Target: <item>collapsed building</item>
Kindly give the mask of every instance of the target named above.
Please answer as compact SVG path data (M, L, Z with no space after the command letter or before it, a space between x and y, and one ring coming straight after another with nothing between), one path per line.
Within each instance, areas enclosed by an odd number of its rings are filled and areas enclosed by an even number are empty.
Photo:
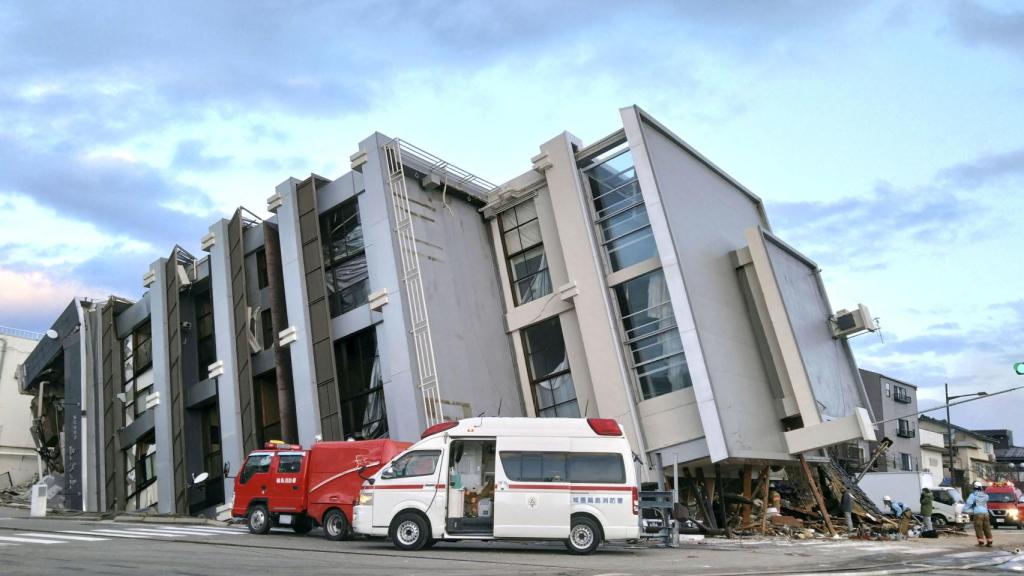
M144 272L142 297L73 301L23 366L21 390L45 403L36 424L49 471L63 473L66 507L91 510L135 510L153 506L165 513L210 513L232 497L232 478L247 452L274 438L288 442L383 437L415 441L425 426L475 415L617 418L629 438L645 481L664 483L669 476L750 478L750 470L824 458L826 447L874 439L870 407L846 337L874 327L865 308L836 311L829 302L816 264L773 234L762 200L636 106L621 109L621 129L590 145L566 132L542 144L528 172L497 186L405 142L374 133L350 157L351 171L332 180L315 174L279 184L268 201L266 219L241 208L200 239L202 258L178 246ZM212 477L203 487L190 480L203 471Z

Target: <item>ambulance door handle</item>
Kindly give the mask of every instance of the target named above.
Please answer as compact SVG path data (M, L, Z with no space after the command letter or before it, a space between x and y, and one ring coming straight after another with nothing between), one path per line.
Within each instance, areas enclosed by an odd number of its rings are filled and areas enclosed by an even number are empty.
M295 491L299 489L298 485L293 485L292 487L293 491Z

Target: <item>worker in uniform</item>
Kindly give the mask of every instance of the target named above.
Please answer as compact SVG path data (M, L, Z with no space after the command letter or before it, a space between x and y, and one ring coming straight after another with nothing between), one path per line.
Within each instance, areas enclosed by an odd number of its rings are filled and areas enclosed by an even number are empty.
M989 513L987 506L989 499L988 494L984 492L984 487L981 482L975 481L973 484L973 489L965 504L964 511L971 515L975 530L977 540L978 540L977 546L984 546L991 547L993 544L993 539Z
M920 499L920 512L923 518L924 530L929 532L933 530L932 519L931 517L933 512L933 495L930 488L922 488Z
M849 489L845 489L842 495L841 502L841 507L847 526L848 533L853 534L854 528L852 517L852 509L853 499Z
M887 494L883 499L884 504L888 506L891 511L898 521L898 533L900 539L906 539L909 529L910 519L912 515L911 508L900 502L895 502Z

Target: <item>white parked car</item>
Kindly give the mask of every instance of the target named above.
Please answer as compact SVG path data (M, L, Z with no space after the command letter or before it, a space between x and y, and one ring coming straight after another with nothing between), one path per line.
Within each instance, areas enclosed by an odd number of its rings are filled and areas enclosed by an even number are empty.
M482 417L438 424L424 431L422 440L392 460L365 483L352 517L355 533L390 537L397 548L413 551L444 540L539 539L563 540L571 553L590 554L604 541L637 539L640 531L638 491L630 447L617 422L611 419L507 418Z

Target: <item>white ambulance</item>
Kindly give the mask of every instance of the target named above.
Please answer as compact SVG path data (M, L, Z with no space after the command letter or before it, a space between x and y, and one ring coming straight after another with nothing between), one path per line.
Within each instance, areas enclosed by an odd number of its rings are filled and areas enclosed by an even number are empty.
M563 540L571 553L588 554L596 550L602 541L635 539L639 537L638 490L632 452L617 422L611 419L525 418L494 418L482 417L442 423L425 430L420 441L393 459L364 484L352 516L355 533L390 537L398 549L417 550L445 540L538 539Z

